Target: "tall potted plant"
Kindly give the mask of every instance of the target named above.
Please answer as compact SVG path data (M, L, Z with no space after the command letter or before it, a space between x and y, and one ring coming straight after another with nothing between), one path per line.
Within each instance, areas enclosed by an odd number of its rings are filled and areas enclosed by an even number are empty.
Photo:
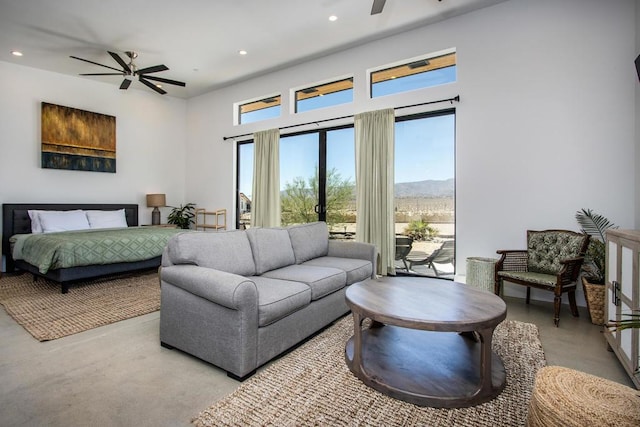
M195 203L187 203L185 206L181 205L178 207L173 207L170 213L167 218L167 222L170 224L175 224L178 228L185 229L189 229L191 224L194 223L195 211Z
M591 317L592 323L599 325L603 325L605 321L604 317L605 275L606 252L605 239L606 230L618 227L613 224L605 217L596 213L589 209L583 209L576 212L575 217L583 232L591 236L590 242L585 257L582 267L582 282L588 309Z

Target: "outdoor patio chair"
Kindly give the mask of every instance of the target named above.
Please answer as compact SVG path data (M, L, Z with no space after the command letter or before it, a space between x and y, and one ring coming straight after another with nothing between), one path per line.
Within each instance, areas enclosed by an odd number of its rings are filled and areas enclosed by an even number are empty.
M403 235L396 235L395 260L401 260L403 263L405 269L408 273L409 269L406 257L411 252L413 241L411 237Z
M451 264L455 266L455 240L448 240L443 242L441 246L425 258L419 259L408 258L409 268L412 269L414 265L425 265L433 270L436 276L439 277L439 273L438 270L434 264Z
M497 250L501 257L495 266L495 294L500 295L505 280L512 283L526 286L526 304L530 303L530 288L535 288L554 292L554 324L558 327L562 293L568 293L571 314L575 317L579 316L575 297L576 283L589 241L589 235L566 230L552 230L536 231L528 230L527 235L527 250Z

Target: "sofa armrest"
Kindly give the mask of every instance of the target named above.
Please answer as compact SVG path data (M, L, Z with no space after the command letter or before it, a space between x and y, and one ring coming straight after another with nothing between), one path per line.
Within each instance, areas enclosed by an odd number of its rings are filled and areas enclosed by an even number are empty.
M161 267L165 267L169 266L174 265L173 262L171 262L168 251L168 244L164 249L161 258Z
M246 307L257 307L257 290L254 282L242 276L213 269L194 265L172 265L161 268L161 282L167 282L186 291L215 303L234 310L240 310Z
M367 260L372 263L372 278L375 278L377 267L377 253L376 246L369 243L349 241L329 240L328 252L327 256L346 258L351 258Z

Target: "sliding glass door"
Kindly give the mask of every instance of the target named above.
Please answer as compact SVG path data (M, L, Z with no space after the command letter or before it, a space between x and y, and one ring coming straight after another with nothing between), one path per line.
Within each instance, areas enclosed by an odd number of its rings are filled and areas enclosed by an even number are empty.
M280 143L280 181L282 226L317 221L326 221L334 237L353 237L355 230L355 155L353 126L281 136ZM238 147L238 162L237 215L239 228L245 228L250 223L251 207L251 192L253 157L253 143L240 143Z
M455 231L455 109L396 118L395 135L395 224L396 236L410 236L411 247L409 252L396 260L396 268L399 273L444 277L452 277L454 271ZM282 225L326 221L334 238L353 238L356 230L354 129L353 125L280 136L280 177ZM238 144L237 209L238 226L242 228L250 223L253 156L253 142Z
M400 273L443 277L452 277L454 272L455 232L455 115L453 109L425 115L397 118L395 130L395 209L396 235L411 237L411 250L408 255L397 260L396 269Z
M326 215L325 219L334 237L349 239L355 236L356 226L355 157L354 132L353 127L338 129L326 131L325 191L325 198L324 203Z
M319 145L319 133L306 133L292 136L281 136L280 143L280 170L281 210L282 226L317 221L322 212L319 199L320 182Z

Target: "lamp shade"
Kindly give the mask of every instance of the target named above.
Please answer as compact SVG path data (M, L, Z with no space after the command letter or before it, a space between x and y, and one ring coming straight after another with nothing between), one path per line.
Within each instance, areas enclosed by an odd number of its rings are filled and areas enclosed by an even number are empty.
M146 197L146 203L148 207L161 207L166 206L166 199L165 194L147 194Z

